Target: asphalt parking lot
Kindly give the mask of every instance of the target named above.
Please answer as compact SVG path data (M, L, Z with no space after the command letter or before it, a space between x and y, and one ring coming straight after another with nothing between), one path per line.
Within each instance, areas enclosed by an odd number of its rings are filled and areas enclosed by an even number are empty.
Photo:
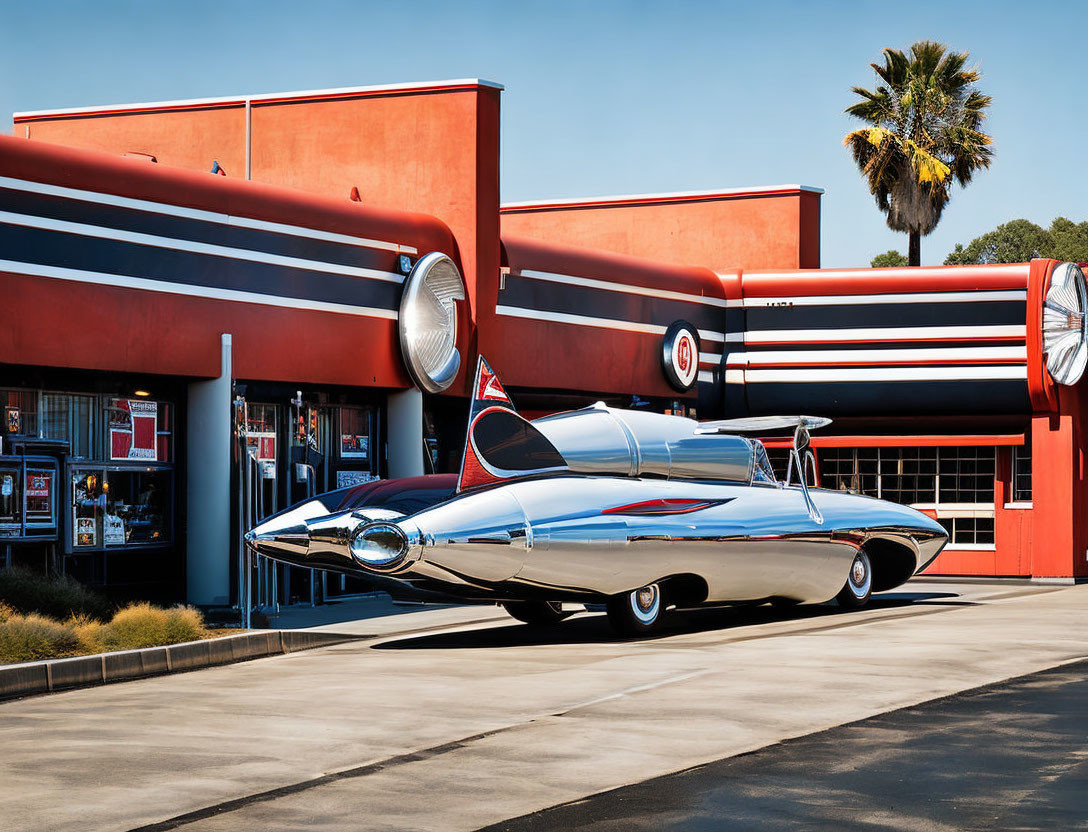
M1067 795L1083 782L1085 756L1084 723L1083 666L1053 672L1064 681L1034 704L1014 705L983 693L960 697L962 711L941 714L934 700L1088 658L1088 588L998 584L945 584L922 580L877 598L871 608L848 613L829 606L784 611L761 607L680 615L658 639L618 641L600 615L580 615L551 630L533 630L505 619L494 609L435 610L357 623L357 641L303 653L0 704L0 815L9 829L475 829L498 824L498 828L688 828L678 810L705 826L792 821L817 828L853 818L868 828L961 828L978 822L978 814L960 814L991 794L996 817L1029 794L1060 812L1065 804L1038 785L1045 782ZM1041 716L1018 727L1034 748L1034 764L1053 758L1038 782L1002 783L985 766L999 756L972 753L938 774L927 769L924 736L946 741L945 749L977 752L982 729L1002 724L998 714L1032 710ZM612 815L618 788L644 789L635 815ZM902 801L866 806L882 794L901 763ZM944 814L919 811L928 794L915 772L940 781L932 797ZM759 801L789 801L793 815L759 817ZM1079 700L1081 710L1057 727L1041 718ZM789 777L803 778L813 790L809 797L791 787ZM739 776L750 789L741 800L728 790ZM804 777L807 764L822 760L819 777ZM666 796L657 807L645 794ZM839 749L838 767L825 763Z

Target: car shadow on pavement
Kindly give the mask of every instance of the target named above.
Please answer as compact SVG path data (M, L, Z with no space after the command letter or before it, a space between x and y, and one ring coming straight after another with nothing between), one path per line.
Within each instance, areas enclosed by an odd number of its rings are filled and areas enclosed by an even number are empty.
M975 606L976 602L961 600L959 594L948 592L890 593L875 595L865 608L858 610L845 609L832 602L783 608L767 604L670 611L657 632L648 638L628 639L614 633L603 613L579 613L557 625L542 627L530 626L513 621L476 629L394 638L371 645L370 649L389 650L501 648L564 644L612 643L626 641L651 642L668 637L720 630L734 630L778 622L827 619L829 623L877 610L929 606Z

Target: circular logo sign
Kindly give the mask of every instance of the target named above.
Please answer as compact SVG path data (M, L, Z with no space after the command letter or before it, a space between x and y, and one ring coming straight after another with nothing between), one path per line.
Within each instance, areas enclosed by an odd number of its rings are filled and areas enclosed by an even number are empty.
M677 321L669 327L664 337L663 348L663 365L666 377L672 386L679 391L684 392L692 388L698 376L699 354L698 337L693 326L683 321Z

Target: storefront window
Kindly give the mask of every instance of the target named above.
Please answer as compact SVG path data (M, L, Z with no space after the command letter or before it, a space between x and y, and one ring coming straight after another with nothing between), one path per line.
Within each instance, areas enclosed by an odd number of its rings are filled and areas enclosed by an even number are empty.
M73 549L83 549L169 543L172 539L172 497L173 471L167 468L97 468L77 470L72 476L73 500Z
M95 397L90 395L80 395L48 393L42 395L41 416L41 434L43 438L65 440L69 442L71 455L75 457L90 458L94 456L94 434Z
M369 462L370 453L371 414L369 409L359 408L341 407L340 412L340 458L357 460L361 462Z
M21 471L19 467L12 466L0 468L0 527L21 527L22 521L22 495L20 487Z
M0 401L4 403L3 424L3 433L28 436L37 435L38 429L38 395L36 391L0 390Z
M38 524L53 525L55 521L53 509L54 498L55 474L52 470L28 468L26 475L26 486L25 490L26 504L26 523L31 524Z
M247 422L247 445L259 461L266 461L274 463L276 459L277 429L277 410L275 405L263 404L247 404L246 408Z
M112 470L107 472L108 484L104 523L104 541L106 546L161 543L169 541L171 536L168 521L168 507L171 502L169 491L171 472L162 470L121 471Z
M103 519L105 511L107 487L103 470L83 470L72 473L73 505L73 521L72 526L73 548L97 548L102 546L103 534Z

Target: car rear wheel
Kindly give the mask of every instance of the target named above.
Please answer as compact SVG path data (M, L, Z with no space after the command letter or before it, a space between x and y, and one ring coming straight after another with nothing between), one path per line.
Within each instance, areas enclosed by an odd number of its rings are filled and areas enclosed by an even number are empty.
M657 628L662 618L664 610L664 600L660 586L655 583L628 593L624 593L610 598L607 605L607 613L610 624L619 633L626 636L637 636L649 634Z
M532 626L547 626L556 624L571 614L563 611L561 602L537 601L524 601L522 602L503 602L502 605L509 614L516 619Z
M859 550L855 555L846 583L836 597L839 605L845 608L859 608L868 603L871 595L872 583L871 564L868 556L864 550Z

